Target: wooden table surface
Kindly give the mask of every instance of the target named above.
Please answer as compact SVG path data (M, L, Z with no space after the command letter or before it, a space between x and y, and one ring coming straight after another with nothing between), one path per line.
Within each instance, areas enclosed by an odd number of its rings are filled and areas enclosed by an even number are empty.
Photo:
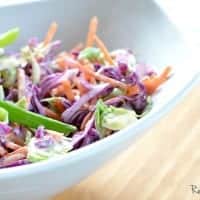
M123 199L128 200L200 200L200 194L192 193L192 189L190 185L195 185L200 188L200 85L193 89L187 97L171 112L167 115L156 125L146 133L143 137L121 154L94 174L79 184L66 191L54 198L54 200L119 200Z

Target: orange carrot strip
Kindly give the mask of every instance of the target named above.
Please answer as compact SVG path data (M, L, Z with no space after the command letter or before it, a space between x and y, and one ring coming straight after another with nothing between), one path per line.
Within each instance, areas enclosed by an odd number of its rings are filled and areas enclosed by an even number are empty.
M86 47L90 47L93 46L94 40L94 36L96 35L98 24L98 19L96 16L94 17L90 20L89 29L87 36Z
M47 108L45 108L45 112L46 116L47 116L54 119L59 120L61 119L59 115L53 111Z
M86 69L83 74L86 81L87 79L88 82L92 82L90 83L95 84L96 83L95 78L93 75L92 77L90 73L88 73L88 72ZM88 68L88 70L93 71L92 67L90 66L92 65L86 64L88 65L84 65Z
M90 70L90 67L88 67L85 65L83 65L76 61L72 59L66 59L67 64L71 67L74 68L78 68L81 72L89 74L92 78L93 77L98 80L101 81L109 83L113 86L116 87L118 87L126 91L127 90L127 86L126 84L111 78L105 76L94 72L95 71Z
M138 93L138 88L135 86L130 86L126 84L116 80L95 72L90 69L91 68L86 65L83 65L78 62L71 59L67 59L66 61L68 65L74 68L77 68L82 72L86 74L91 77L93 77L98 80L103 82L110 83L113 87L117 87L122 89L126 91L128 94L129 95L133 95ZM159 77L153 77L143 80L143 83L146 89L148 94L153 94L156 89L164 82L167 80L171 70L171 67L167 67L161 74Z
M12 155L20 153L18 154L24 154L22 155L27 156L28 150L29 149L25 146L23 147L21 147L16 150L12 152L7 154L6 157Z
M94 73L90 72L91 76L93 75L97 80L102 81L108 83L109 83L114 87L118 87L126 91L127 90L127 86L126 84L116 80L100 74L96 73Z
M131 86L127 86L127 91L126 92L128 96L132 96L138 94L139 93L139 89L135 84L134 86L130 85Z
M70 101L73 101L74 100L74 96L71 85L69 80L66 80L62 82L62 83L64 90L63 91L64 93Z
M17 149L21 148L21 146L17 144L15 144L15 143L10 141L6 141L5 144L6 148L13 150L17 150Z
M59 67L61 69L66 70L68 67L65 61L65 59L64 59L61 57L56 59L56 63Z
M73 80L81 95L85 94L87 92L86 88L82 85L78 79L79 78L74 78Z
M54 105L58 111L58 112L62 113L65 109L63 104L62 104L61 100L56 100L54 103Z
M173 69L169 66L167 66L163 71L160 76L159 78L161 82L165 82L169 77L170 74L172 70Z
M143 79L143 83L146 89L148 94L150 95L153 94L158 87L167 80L171 71L171 67L166 67L162 73L159 75L161 76L148 78L144 80Z
M57 23L53 22L50 26L48 31L44 40L44 44L45 46L52 41L53 38L56 32L58 27Z
M100 41L102 40L96 35L95 34L94 39L98 47L100 48L104 55L106 60L107 60L109 64L114 65L114 63L112 59L108 50L103 42L104 41Z

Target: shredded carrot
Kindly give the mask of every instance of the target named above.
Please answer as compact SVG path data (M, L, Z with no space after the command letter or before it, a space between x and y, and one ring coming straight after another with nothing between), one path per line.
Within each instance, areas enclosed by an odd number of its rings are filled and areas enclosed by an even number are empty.
M109 64L114 65L114 63L111 56L110 55L108 50L103 42L104 41L100 41L102 40L96 35L95 34L94 39L98 47L100 48L104 55L106 60L107 60Z
M60 69L65 70L69 67L68 66L64 58L62 57L60 57L56 59L56 63L59 67Z
M62 104L61 100L56 100L54 103L54 105L58 111L58 112L62 113L65 109L64 105Z
M66 80L62 82L63 90L64 93L69 100L72 101L74 100L74 96L71 85L69 80Z
M78 79L79 78L74 78L73 80L80 93L80 95L82 95L86 93L87 91L87 89L82 85Z
M57 30L58 26L56 22L53 22L50 26L48 31L44 40L44 44L45 46L52 41L53 38Z
M80 66L79 62L78 62L71 58L67 56L61 56L57 58L57 60L58 58L60 62L57 62L57 63L61 68L62 70L62 63L65 63L63 64L67 69L70 65L70 67L75 68L79 68L79 64ZM61 66L60 65L61 62Z
M58 114L51 110L47 108L45 108L45 114L49 117L57 120L61 120L60 116Z
M148 78L144 80L143 81L144 87L145 85L146 90L149 95L153 94L158 87L167 80L171 71L171 67L166 67L162 73L161 72L160 76L156 76L155 78L155 76Z
M109 83L114 87L118 87L126 91L127 90L127 86L126 84L116 80L109 77L105 76L104 75L93 72L88 72L92 75L90 76L94 76L97 80L104 82Z
M96 83L95 78L94 76L90 76L92 75L88 72L87 71L86 69L84 72L84 76L85 80L86 80L91 83L94 84ZM93 69L91 65L87 64L88 65L84 65L89 69L87 70L93 71Z
M167 66L163 71L160 76L159 78L162 83L166 81L169 77L170 74L172 70L173 69L169 66Z
M69 66L67 61L68 59L71 60L73 59L70 54L69 54L66 52L62 52L57 56L56 63L61 69L62 69L66 70Z
M17 153L22 154L26 156L27 156L28 150L29 149L25 146L24 146L22 147L21 147L16 150L12 152L7 154L6 156L14 155L15 154L19 154Z
M87 35L86 47L90 47L93 46L94 40L94 36L96 35L98 24L98 19L95 15L90 21L88 34Z
M126 91L127 90L127 86L126 84L116 80L103 75L97 73L89 69L91 68L86 65L83 65L76 61L71 59L66 59L67 65L73 68L77 68L82 72L87 74L91 77L93 77L98 80L101 81L108 83L110 83L112 86L121 88L122 89Z
M116 80L111 78L95 72L91 70L91 68L87 65L83 65L76 61L71 59L65 59L68 66L72 67L73 68L77 68L82 72L87 75L87 80L88 78L88 77L92 77L96 79L97 80L108 83L110 83L113 87L117 87L122 89L127 92L128 95L133 95L138 93L138 88L135 86L131 86ZM148 94L153 94L158 87L164 82L168 79L169 74L171 70L171 67L167 67L161 74L161 75L157 77L153 76L142 81L146 89Z
M20 148L21 148L21 146L17 144L13 143L15 142L9 141L5 141L5 147L7 147L7 148L12 150L16 150Z
M131 86L127 86L127 88L126 92L128 96L132 96L135 95L139 93L139 89L135 84L134 86L130 85Z

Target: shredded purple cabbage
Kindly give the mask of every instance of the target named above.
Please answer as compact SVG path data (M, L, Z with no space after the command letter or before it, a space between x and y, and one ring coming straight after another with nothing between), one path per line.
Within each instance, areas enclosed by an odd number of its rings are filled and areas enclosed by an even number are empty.
M35 141L35 146L37 146L37 147L42 149L43 148L47 148L51 147L55 143L52 137L50 136L45 136L45 137L37 139L37 141Z
M39 42L37 37L33 37L29 39L28 44L31 48L35 48L39 43Z
M93 118L91 119L90 120L86 125L85 130L81 132L79 132L73 135L72 140L73 149L77 149L90 144L100 139L99 135L98 135L97 131L94 127L94 118Z
M4 135L9 133L12 129L10 126L4 123L0 123L0 135Z
M57 87L60 83L60 78L62 77L62 73L56 73L48 75L42 79L39 86L41 89L39 96L42 98L46 96L53 88Z
M89 110L87 109L81 109L79 110L75 113L73 115L69 120L68 123L72 124L80 128L81 125L83 120L85 117L89 112Z
M0 168L6 168L19 166L29 164L31 163L27 160L29 159L22 159L15 161L7 163L4 163L4 159L2 157L0 160Z
M101 70L101 74L102 74L108 77L112 78L116 80L119 80L120 81L123 77L121 73L121 72L118 67L114 67L112 66L110 67L105 67Z
M144 78L145 76L149 76L154 75L156 74L154 70L149 66L145 64L137 64L135 68L136 73L140 80Z
M35 132L35 137L38 138L43 138L46 133L44 129L44 126L39 126L37 130Z
M32 90L32 94L31 103L33 111L42 114L40 115L45 115L45 109L43 105L41 103L39 99L40 89L36 86L34 86Z
M103 92L104 92L107 87L110 85L107 84L103 84L105 85L100 85L95 87L90 91L84 95L69 108L65 111L62 114L62 118L64 122L69 123L74 114L86 103L90 100L97 96Z

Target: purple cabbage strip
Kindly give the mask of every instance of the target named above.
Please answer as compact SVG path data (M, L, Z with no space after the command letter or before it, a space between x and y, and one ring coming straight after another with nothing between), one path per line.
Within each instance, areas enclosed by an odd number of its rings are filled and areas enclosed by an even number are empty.
M94 118L91 118L86 125L85 130L81 132L79 132L73 135L72 140L73 149L77 149L81 147L85 146L94 142L100 139L99 135L98 135L97 131L94 127Z
M125 81L127 84L136 85L139 83L139 79L136 73L134 72L131 73L125 77Z
M43 138L46 133L44 129L44 126L39 126L35 132L35 137L38 138Z
M88 91L92 89L93 85L91 84L86 80L80 77L79 80L81 85Z
M146 91L144 87L141 83L138 83L138 88L139 86L140 91L139 93L135 95L130 97L124 96L118 96L114 98L110 99L105 102L107 105L111 105L117 107L123 107L130 108L136 111L136 113L141 114L146 107L147 105L147 96L148 98Z
M49 48L50 48L49 52L48 52L43 61L47 62L48 61L52 61L55 57L58 52L58 50L61 46L61 41L59 40L55 40L57 41L54 41L51 43Z
M85 117L89 112L89 110L87 109L80 109L75 113L74 114L69 120L68 123L75 125L76 127L80 127L82 123L82 122Z
M130 104L135 111L139 114L141 114L147 105L147 95L144 85L140 84L139 85L140 92L137 94L131 97L131 101L129 101Z
M25 127L21 126L15 126L12 131L16 136L24 141L26 136L27 131Z
M33 37L28 40L28 45L32 48L36 47L39 43L39 42L37 37Z
M0 135L4 135L9 133L12 129L10 126L4 123L0 123Z
M34 86L32 90L32 94L31 103L33 111L42 114L40 115L45 115L45 109L43 105L41 103L39 99L39 96L40 92L38 87L36 86Z
M102 66L100 66L102 65L97 63L95 64L94 65L94 69L96 72L100 70Z
M46 76L54 73L54 71L51 67L50 64L51 66L51 62L49 61L44 61L40 63L40 66L42 70L41 77L42 78L44 78Z
M62 105L63 104L65 109L67 109L72 106L71 102L67 99L63 97L61 101L62 101Z
M2 157L0 160L0 168L4 168L13 167L24 165L29 164L31 163L26 159L21 159L16 161L10 162L6 164L5 162L4 164L4 160Z
M124 65L128 66L129 55L130 56L132 56L134 54L128 50L122 50L124 51L117 54L115 59L119 66Z
M70 79L78 74L78 70L76 69L72 69L70 70L66 70L65 72L61 73L57 73L51 74L43 78L40 84L41 91L39 95L42 98L46 96L50 91L59 85L62 81L63 80L70 80Z
M108 83L103 85L99 85L95 87L90 91L84 95L69 108L65 111L62 114L62 118L64 122L69 123L69 122L75 113L86 103L92 99L98 96L99 95L106 90L108 86L109 87Z
M114 79L120 81L123 77L121 73L121 72L118 67L114 67L112 66L110 67L105 67L101 70L99 70L100 73L106 76Z
M154 70L149 66L145 64L137 64L136 66L136 70L135 71L140 80L144 78L146 76L148 76L156 74Z
M16 102L18 98L18 93L17 89L13 88L9 89L8 93L5 99L7 100Z
M39 96L42 98L46 96L49 92L60 84L60 78L62 77L62 73L54 73L56 74L51 74L47 76L42 79L40 85L41 91Z
M38 139L35 143L34 143L36 147L40 148L41 149L48 148L52 146L52 144L53 146L55 142L54 139L50 136L46 136L43 138Z

